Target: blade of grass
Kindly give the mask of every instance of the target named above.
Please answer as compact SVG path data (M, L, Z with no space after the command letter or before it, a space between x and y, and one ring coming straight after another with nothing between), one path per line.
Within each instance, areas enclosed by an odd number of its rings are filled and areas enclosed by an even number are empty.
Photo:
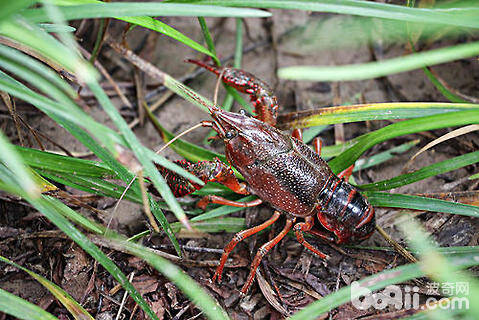
M400 175L390 179L360 186L361 190L376 191L381 191L393 189L425 179L434 176L451 171L479 162L479 151L476 151L436 163L422 168L414 172Z
M61 175L54 172L44 171L40 171L41 175L59 183L93 194L110 197L118 199L120 198L124 191L125 187L116 184L105 180L92 177L77 175L63 173ZM141 204L141 197L130 188L125 195L123 199Z
M52 282L41 276L31 271L0 255L0 260L23 271L27 273L44 287L57 298L76 320L84 320L89 319L94 320L94 318L77 302L65 291L61 288Z
M209 233L225 232L230 233L235 233L245 229L245 218L226 217L221 219L210 219L198 221L192 221L192 227L202 232ZM180 232L183 227L180 223L173 223L172 227L175 231Z
M398 5L366 1L344 0L320 0L316 1L304 0L202 0L196 0L194 4L215 5L241 7L300 10L315 12L327 12L390 19L404 21L453 25L474 28L479 28L479 23L476 18L477 3L470 1L465 2L461 7L456 6L455 10L447 10L455 5L453 5L439 9L413 8ZM171 3L182 1L167 1Z
M174 151L186 159L190 161L212 160L217 157L221 159L224 163L226 160L225 156L218 154L185 141L181 139L177 139L177 140L168 146L174 150ZM149 118L152 123L161 136L164 142L166 143L175 137L172 133L167 130L162 126L154 115L148 107L146 110Z
M420 140L417 139L392 148L388 150L374 155L368 158L363 158L359 159L355 162L355 166L352 172L355 172L369 168L387 161L393 158L398 154L403 153L407 151L414 146L418 144Z
M154 19L148 16L153 15L154 11L146 10L145 16L130 16L133 15L140 15L142 10L146 9L146 7L137 3L125 4L131 8L126 12L127 17L118 17L119 13L117 10L111 13L118 19L132 24L141 26L166 35L192 48L193 49L215 58L215 54L208 50L198 43L183 34L170 26L158 20ZM57 0L52 2L58 5L68 6L82 4L88 4L88 9L93 4L105 6L105 3L99 1L91 0ZM156 11L160 10L161 11L157 14L161 16L168 15L165 11L157 8ZM192 16L201 15L199 11L190 11ZM156 6L160 3L146 3L150 6ZM183 15L187 14L188 11L177 10ZM113 4L116 6L121 5L118 3ZM175 15L174 12L170 12L170 14ZM173 11L175 9L171 7Z
M18 12L25 8L26 8L32 5L38 1L30 0L17 0L15 1L2 1L1 7L2 9L0 12L0 21L5 19L12 15L13 14Z
M237 17L260 18L272 16L269 12L253 9L246 8L246 9L199 5L193 4L187 4L155 2L135 2L111 3L95 1L74 1L76 5L69 1L54 1L57 5L61 4L66 5L58 7L65 20L73 20L93 18L107 18L145 16L191 16L214 17ZM53 22L47 11L43 8L23 10L22 14L25 18L34 23Z
M58 320L58 319L46 311L39 307L2 289L0 287L0 311L18 318L24 320Z
M372 120L399 119L403 119L414 118L455 111L470 110L479 110L479 104L438 103L422 102L401 102L397 103L378 103L331 107L304 111L280 115L278 119L278 126L280 129L303 128L321 125L330 124L354 122Z
M57 41L48 35L39 34L36 38L31 35L39 33L34 26L30 26L29 34L27 38L30 44L40 52L53 59L69 68L82 78L92 91L98 100L120 131L128 144L132 147L134 152L139 160L145 168L145 172L149 175L158 190L180 221L186 220L186 216L163 179L149 158L145 156L145 149L138 141L122 117L121 117L95 79L96 74L90 66L77 55L77 53L65 47L59 46ZM166 219L159 209L155 213L160 214L159 221L176 248L180 254L178 242L172 232ZM64 24L61 15L55 7L47 6L48 11L52 16L53 23ZM65 33L60 36L64 41L71 44L71 48L75 48L75 44L71 34ZM77 59L65 60L65 57L58 56L58 52L66 51L69 57L78 57ZM10 32L17 27L8 25L6 30ZM4 25L0 25L0 29L5 30ZM54 42L55 46L53 51L51 46ZM13 37L20 37L17 33ZM72 60L77 63L72 65ZM103 141L102 137L98 138ZM131 181L131 178L126 181ZM38 40L45 40L40 42Z
M216 51L212 37L207 26L206 21L204 17L198 17L198 21L200 25L205 41L210 52L214 55L212 58L216 65L220 66L221 64L220 60L218 59L216 55Z
M403 194L392 194L381 192L369 191L371 192L364 192L370 202L373 206L384 207L402 208L427 211L448 213L475 217L479 217L479 207L437 199Z
M278 76L283 79L296 80L319 81L345 81L370 79L413 70L424 67L461 59L473 57L479 54L479 42L472 42L470 43L457 45L408 55L381 61L358 64L328 67L306 66L286 67L278 70Z
M447 127L458 126L477 123L479 122L479 110L470 110L468 111L461 111L445 113L398 122L364 135L358 139L356 144L329 162L333 172L340 172L355 162L364 151L377 144L395 137L408 134Z
M110 178L115 177L115 172L100 162L69 157L52 153L24 147L16 146L16 150L26 164L31 167L60 173L71 173L71 174L84 176Z

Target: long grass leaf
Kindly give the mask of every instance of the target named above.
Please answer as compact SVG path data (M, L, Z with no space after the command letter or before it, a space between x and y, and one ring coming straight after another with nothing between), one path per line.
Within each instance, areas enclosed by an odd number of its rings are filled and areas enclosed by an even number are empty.
M13 14L19 12L19 11L32 5L38 1L32 0L16 0L14 1L2 1L1 7L2 9L0 12L0 21L7 18Z
M286 67L278 70L278 76L283 79L296 80L319 81L345 81L370 79L413 70L456 60L473 57L479 54L479 42L470 42L472 43L461 44L408 55L381 61L358 64L327 67L307 66Z
M470 110L468 111L461 111L445 113L398 122L364 135L356 140L356 144L329 162L330 165L334 172L340 172L355 162L364 151L377 144L395 137L408 134L447 127L458 126L477 123L479 122L479 110Z
M422 180L430 177L451 171L469 165L479 162L479 151L476 151L436 163L422 168L414 172L395 176L394 178L360 186L361 190L382 191L396 188Z
M456 111L475 110L479 110L479 104L463 103L446 103L424 102L394 102L390 103L377 103L330 107L309 110L298 112L283 114L278 117L278 127L282 129L297 128L305 128L315 126L330 124L354 122L372 120L399 119L406 119Z
M479 217L479 207L475 206L458 203L437 199L411 195L399 194L394 194L370 191L364 193L368 198L370 202L373 206L384 207L404 208L408 209L419 210L448 213L475 217Z
M39 307L29 302L6 291L0 288L0 311L18 318L24 320L58 320L58 319L46 311Z
M85 320L89 319L94 320L94 318L77 302L68 293L58 286L52 282L30 270L17 264L14 262L0 255L0 260L17 268L27 273L36 280L58 299L62 304L70 313L76 320Z
M411 8L403 6L391 4L367 1L345 0L196 0L194 4L215 5L241 7L300 10L316 12L327 12L390 19L413 22L444 24L474 28L479 28L479 23L476 18L478 9L477 4L473 1L467 1L459 7L449 6L438 9L418 8ZM181 1L168 1L171 2L183 2Z
M53 153L25 147L15 146L16 150L20 155L25 163L31 167L61 173L70 173L76 175L96 177L115 177L115 172L102 163L101 162L81 159L60 155Z
M93 18L124 17L147 16L192 16L215 17L237 17L260 18L272 16L269 12L253 9L245 9L210 6L191 4L180 4L156 2L117 2L110 3L89 1L85 4L70 5L68 6L59 6L59 10L65 20L73 20ZM23 10L22 15L33 23L52 22L51 18L44 8ZM87 1L78 1L77 3L84 3ZM63 1L57 1L60 5Z

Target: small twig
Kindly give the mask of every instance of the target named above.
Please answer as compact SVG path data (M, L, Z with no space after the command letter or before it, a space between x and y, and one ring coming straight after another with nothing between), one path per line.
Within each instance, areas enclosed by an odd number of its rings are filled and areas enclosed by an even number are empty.
M125 290L120 306L116 317L115 320L119 320L121 313L126 301L126 299L128 295L128 291L126 290ZM131 283L133 279L135 272L134 270L129 277L129 282Z
M129 100L127 98L118 85L108 72L98 60L95 60L94 64L95 66L105 78L112 86L114 90L125 105L132 109L133 107ZM92 56L90 53L80 46L80 50L83 55L88 59Z
M380 226L376 225L377 230L389 244L393 246L399 254L401 254L404 258L412 263L417 263L418 261L411 253L404 248L398 243L389 236Z
M143 207L146 214L149 220L151 225L153 228L155 232L159 233L160 231L159 227L150 209L150 207L146 189L145 186L143 175L143 170L140 170L137 175L138 175L138 178L141 192L142 196Z
M24 142L18 117L18 115L15 109L15 105L12 101L9 94L5 92L1 91L3 92L0 92L0 95L10 114L12 118L16 128L18 137L20 141L21 146L24 146Z

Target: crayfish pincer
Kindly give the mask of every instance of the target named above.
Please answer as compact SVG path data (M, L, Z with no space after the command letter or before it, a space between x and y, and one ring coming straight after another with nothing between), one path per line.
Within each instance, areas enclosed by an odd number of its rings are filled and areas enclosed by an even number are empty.
M287 216L285 226L278 235L259 249L252 263L249 276L241 291L245 295L252 283L257 269L264 255L284 237L292 228L298 241L321 258L327 257L304 239L304 232L338 243L354 242L363 240L371 236L375 229L374 209L365 197L360 194L356 188L347 182L351 172L351 167L336 176L320 156L321 145L319 139L315 140L315 152L302 142L300 130L294 130L292 135L285 134L275 128L278 107L277 100L272 91L264 82L241 70L208 65L198 61L190 60L221 77L224 82L244 93L249 93L254 104L256 116L252 117L244 113L236 113L228 112L214 106L208 106L213 121L202 121L203 126L212 127L224 143L226 157L229 163L241 173L246 182L239 182L230 167L219 160L191 163L183 160L177 163L206 182L213 181L223 184L237 193L257 195L258 199L248 202L236 202L217 196L208 196L199 201L199 207L205 208L208 203L214 203L242 207L249 207L267 203L274 208L274 213L269 219L258 226L237 233L225 248L219 265L212 279L221 281L222 271L228 256L237 243L271 225L283 214ZM200 186L184 178L165 169L160 169L176 196L183 196L197 190Z

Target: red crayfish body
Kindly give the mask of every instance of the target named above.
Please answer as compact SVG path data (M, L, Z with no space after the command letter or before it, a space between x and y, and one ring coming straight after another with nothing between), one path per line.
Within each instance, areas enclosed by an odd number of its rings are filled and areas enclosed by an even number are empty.
M227 112L217 108L210 108L214 120L222 128L222 132L228 133L229 138L220 137L224 139L226 156L228 160L243 176L247 183L247 190L269 204L275 209L292 216L304 218L310 216L317 215L320 223L328 230L335 234L337 243L352 242L368 238L375 229L374 210L365 198L351 185L334 174L324 160L301 141L295 138L284 134L274 127L246 115Z
M303 233L306 232L337 243L353 242L363 240L371 236L375 228L374 210L366 198L360 194L356 188L346 181L352 170L346 170L337 177L320 156L320 143L316 144L316 153L301 141L300 131L293 132L293 136L286 135L274 127L278 108L275 96L266 84L249 73L236 69L215 67L196 61L191 61L221 76L223 81L242 92L250 94L255 106L256 118L249 116L244 112L236 113L228 112L213 106L208 107L213 121L204 121L203 125L213 128L218 134L218 138L224 141L226 158L243 176L246 183L238 182L232 169L219 160L191 163L181 160L179 164L206 182L213 181L221 183L240 194L255 194L259 199L248 202L239 202L228 200L218 196L207 196L198 203L198 207L205 208L208 203L215 203L243 207L251 207L266 201L276 210L272 217L260 225L237 233L226 247L213 279L221 280L222 271L228 256L237 243L274 223L282 213L286 215L286 224L282 231L273 239L261 247L253 260L248 278L241 291L246 293L254 278L255 273L263 256L292 229L301 244L322 258L328 257L316 249L304 239ZM165 169L160 169L176 196L183 196L201 187L184 178ZM305 222L297 222L296 218L301 218Z

